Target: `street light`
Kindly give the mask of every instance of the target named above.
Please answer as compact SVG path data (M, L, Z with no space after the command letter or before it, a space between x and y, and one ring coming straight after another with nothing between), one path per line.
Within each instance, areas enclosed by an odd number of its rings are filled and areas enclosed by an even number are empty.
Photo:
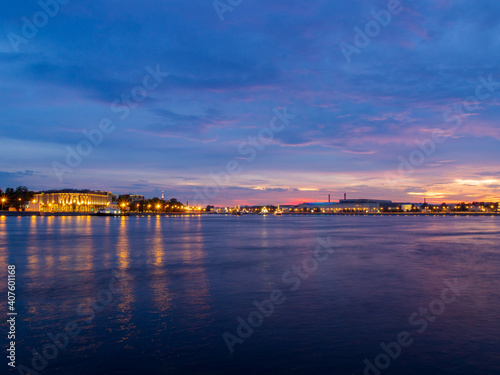
M6 198L2 198L1 200L2 204L2 209L3 211L5 200L6 202Z

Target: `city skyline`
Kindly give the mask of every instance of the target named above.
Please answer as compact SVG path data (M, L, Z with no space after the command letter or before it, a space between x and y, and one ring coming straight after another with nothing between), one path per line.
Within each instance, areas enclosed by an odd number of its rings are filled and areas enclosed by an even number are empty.
M381 202L402 205L406 205L421 206L425 204L435 206L474 206L492 208L497 209L499 201L445 201L437 199L428 199L424 197L423 201L406 201L404 202L391 199L379 199L372 197L353 197L344 192L344 197L332 197L330 193L324 200L307 200L300 202L284 202L270 201L255 203L242 202L235 204L215 204L212 202L207 202L201 203L185 201L185 204L174 197L165 196L165 191L161 190L161 195L155 195L116 194L109 190L73 189L55 189L35 191L31 190L25 186L20 186L16 188L11 187L4 189L0 189L0 195L2 208L18 208L24 204L29 205L29 211L37 211L40 209L31 207L31 203L37 203L37 198L34 196L42 195L61 194L66 197L70 194L80 194L81 197L94 194L103 195L112 198L109 202L117 202L121 206L130 204L133 206L138 203L144 205L146 201L151 201L155 204L162 202L168 203L170 201L176 204L194 207L204 208L206 203L206 207L236 207L289 206L320 205L333 205L346 202L353 203ZM78 198L74 203L81 199L86 200L83 198Z
M86 188L149 196L165 194L183 201L217 204L301 203L308 201L325 201L328 194L337 199L347 192L350 197L386 199L402 202L445 202L499 201L500 173L498 166L500 132L496 120L499 114L500 72L496 65L500 4L493 1L478 3L442 1L407 1L313 2L279 1L267 4L242 2L235 6L217 8L212 1L181 3L152 1L142 4L127 1L117 4L41 1L43 5L12 4L0 15L3 27L0 48L2 91L0 188L25 185L36 191L57 188ZM40 12L48 15L45 23Z

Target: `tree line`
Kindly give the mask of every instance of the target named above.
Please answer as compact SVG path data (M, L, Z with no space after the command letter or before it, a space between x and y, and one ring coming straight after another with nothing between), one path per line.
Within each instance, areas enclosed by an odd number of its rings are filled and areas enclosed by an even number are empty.
M32 199L34 198L35 192L31 191L25 186L19 186L16 188L6 188L4 192L0 188L0 210L9 210L9 208L14 208L19 211L20 210L24 210Z
M138 212L181 212L185 211L185 205L179 201L175 198L169 199L171 200L166 200L155 197L151 199L137 200L132 200L129 195L120 195L117 200L118 206L123 210Z

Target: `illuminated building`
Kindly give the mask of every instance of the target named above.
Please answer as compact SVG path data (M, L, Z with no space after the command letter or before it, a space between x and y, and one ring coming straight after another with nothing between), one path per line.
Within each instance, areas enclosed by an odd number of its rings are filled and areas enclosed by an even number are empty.
M95 212L99 209L109 206L112 200L112 194L109 192L94 191L86 190L60 190L46 191L37 193L29 204L28 211L61 212Z
M358 199L342 199L337 202L326 202L304 203L297 206L296 210L301 211L305 209L314 212L334 213L349 212L379 212L382 210L394 207L394 209L401 206L400 204L396 204L389 200Z

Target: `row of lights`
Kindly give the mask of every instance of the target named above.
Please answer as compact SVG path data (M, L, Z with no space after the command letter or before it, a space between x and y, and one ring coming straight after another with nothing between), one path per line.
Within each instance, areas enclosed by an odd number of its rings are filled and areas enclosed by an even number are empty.
M183 208L186 210L192 210L201 211L201 207L197 207L181 206L175 205L171 207L174 208ZM127 207L130 204L126 203L122 203L121 206L123 208ZM157 204L156 207L156 209L160 209L163 207L159 204ZM152 205L148 203L147 208L150 209ZM141 208L140 207L140 204L137 204L137 209ZM163 208L167 208L171 206L170 205L167 205Z

